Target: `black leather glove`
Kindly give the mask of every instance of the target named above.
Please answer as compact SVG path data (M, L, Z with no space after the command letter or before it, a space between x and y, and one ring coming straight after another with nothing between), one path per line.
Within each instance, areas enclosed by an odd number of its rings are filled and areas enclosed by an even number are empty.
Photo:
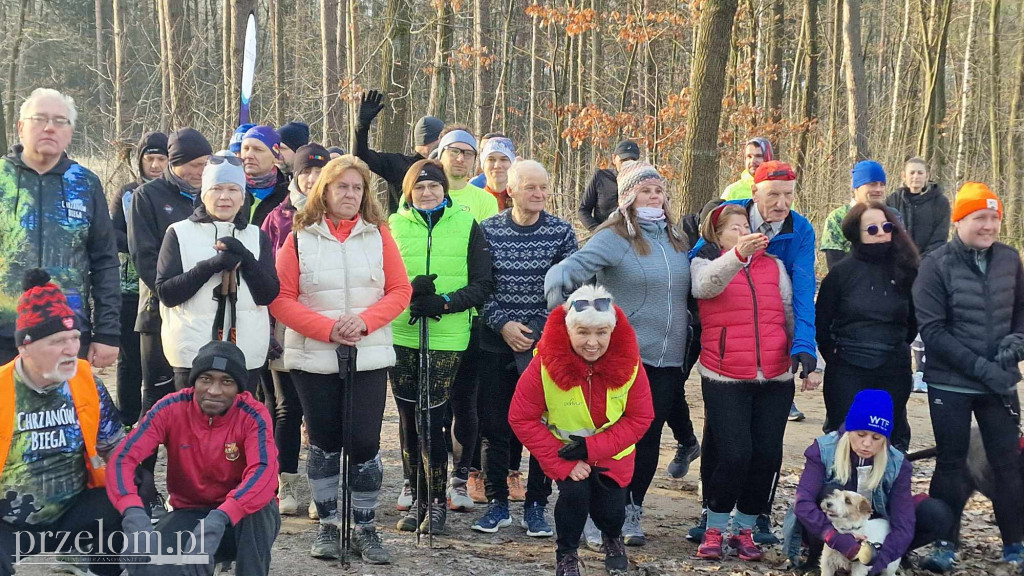
M384 108L383 101L383 94L376 90L362 92L358 113L358 122L361 127L368 127L375 118Z
M798 377L805 378L816 369L817 364L817 360L813 355L803 352L791 355L791 370L795 376L799 367L801 370Z
M225 532L226 528L230 523L230 519L227 514L218 509L214 509L206 517L203 522L199 523L192 531L197 549L193 549L190 553L195 554L203 553L209 555L209 564L191 564L185 566L184 575L189 576L206 576L210 574L215 563L215 556Z
M586 442L586 438L574 435L569 435L570 443L565 445L559 449L558 454L560 458L571 461L586 461L588 457L588 452Z
M412 279L411 284L413 290L412 297L414 298L421 295L432 294L436 294L436 288L434 282L437 278L437 274L432 274L428 275L418 275Z
M412 299L410 306L410 315L415 318L428 317L439 319L441 315L448 313L447 306L448 302L441 296L434 294L423 294Z
M1008 370L1003 368L999 363L987 360L979 357L976 361L974 366L975 374L982 382L986 386L995 392L1001 394L1005 394L1010 393L1011 388L1020 380L1020 376L1015 367Z
M999 350L996 360L1003 368L1008 370L1016 367L1020 361L1024 361L1024 335L1016 334L1009 334L1000 341Z

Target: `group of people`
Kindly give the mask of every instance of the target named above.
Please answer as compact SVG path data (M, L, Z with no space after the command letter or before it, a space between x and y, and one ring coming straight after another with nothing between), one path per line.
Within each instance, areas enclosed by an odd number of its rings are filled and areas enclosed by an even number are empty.
M281 514L298 514L303 425L308 439L309 516L320 521L309 553L316 558L339 559L351 520L350 550L370 564L392 561L376 527L384 473L380 437L388 387L398 409L404 487L397 497L398 531L441 534L449 513L487 504L471 529L492 534L512 524L511 501L523 501L521 524L529 537L556 537L556 575L580 574L579 544L602 551L610 574L628 569L626 546L643 546L645 497L658 470L662 431L668 423L677 448L667 474L682 478L699 457L704 512L689 534L701 559L761 560L763 545L777 543L770 518L798 379L804 392L824 384L825 432L808 449L797 496L783 527L786 553L795 564L811 563L825 546L880 573L910 550L934 543L921 565L939 573L952 569L959 541L959 518L972 488L965 479L972 413L976 417L998 486L993 501L1008 564L1024 563L1017 390L1024 350L1024 269L1015 250L997 241L1004 206L986 184L967 183L951 205L916 157L904 166L905 186L886 198L886 172L877 162L859 162L851 172L852 201L829 216L820 248L811 222L792 209L797 175L761 137L744 143L745 172L718 200L675 221L668 182L630 140L617 145L611 169L599 171L581 199L581 223L593 233L581 249L574 226L545 210L551 182L543 164L517 156L513 140L424 117L414 126L414 155L370 150L368 128L384 106L381 94L367 91L359 104L354 155L311 142L305 124L242 125L221 152L194 128L144 134L137 148L138 181L123 188L108 208L98 178L66 155L77 115L72 100L54 90L38 89L21 105L18 144L0 163L0 245L11 248L0 272L0 403L16 425L1 433L0 574L12 573L16 557L50 550L18 548L17 532L123 530L123 554L145 554L163 536L190 529L210 557L187 573L211 574L218 562L235 561L238 574L267 574ZM911 494L907 407L916 367L927 387L938 456L929 496ZM834 512L822 503L835 489L859 492L891 531L866 557L858 538L838 529ZM685 397L685 381L697 365L706 422L698 443ZM118 359L117 407L93 372ZM118 574L121 567L101 548L84 551L97 574ZM158 446L167 448L167 502L155 483ZM388 182L388 207L377 202L372 173ZM129 574L161 574L162 566L128 563ZM818 287L814 265L819 247L829 271ZM529 453L525 491L519 474L524 447ZM553 528L546 514L556 484ZM913 342L928 358L911 363Z

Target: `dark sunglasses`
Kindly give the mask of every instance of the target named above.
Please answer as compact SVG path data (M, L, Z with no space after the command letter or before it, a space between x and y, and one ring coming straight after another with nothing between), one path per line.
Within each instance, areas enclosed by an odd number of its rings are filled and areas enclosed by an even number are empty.
M243 166L243 161L240 157L236 156L232 156L210 155L208 161L208 165L219 165L225 162L235 166Z
M874 224L870 225L864 229L868 235L873 236L877 235L880 229L884 233L891 233L893 229L893 224L890 222L885 222L880 227Z
M572 302L571 307L577 312L581 312L592 307L599 312L608 311L611 306L611 298L604 297L595 299L593 301L589 300L579 299Z

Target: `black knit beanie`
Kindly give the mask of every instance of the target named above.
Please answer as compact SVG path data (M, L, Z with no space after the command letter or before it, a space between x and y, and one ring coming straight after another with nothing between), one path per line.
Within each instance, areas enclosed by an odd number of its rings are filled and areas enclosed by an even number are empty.
M207 156L213 153L211 145L203 135L193 128L182 128L172 133L168 139L168 151L169 161L172 166L180 166L203 156Z
M189 373L189 386L194 387L195 383L199 376L205 372L213 370L224 372L231 376L237 383L239 392L247 391L248 387L248 375L244 354L235 344L226 341L214 340L206 344L199 349Z
M297 149L293 160L293 170L294 174L298 175L304 170L310 168L318 167L323 168L330 160L330 152L318 143L311 143L302 146Z

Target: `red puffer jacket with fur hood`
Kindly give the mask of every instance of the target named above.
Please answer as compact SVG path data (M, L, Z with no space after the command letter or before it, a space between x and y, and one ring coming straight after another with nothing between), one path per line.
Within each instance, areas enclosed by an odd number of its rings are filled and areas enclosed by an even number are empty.
M555 481L566 480L576 462L559 458L558 451L564 444L552 434L540 419L546 408L541 371L541 363L561 389L570 390L574 387L582 387L594 425L599 428L608 422L606 411L607 391L623 387L637 368L637 374L627 397L625 411L619 420L607 429L587 438L588 464L609 470L604 473L622 487L629 485L633 474L635 451L617 461L612 457L637 442L647 431L654 416L649 383L641 361L635 333L621 309L615 306L617 320L607 352L592 365L575 353L571 345L566 324L566 310L560 305L551 312L533 360L518 382L509 411L509 422L516 435L536 458L547 476Z

